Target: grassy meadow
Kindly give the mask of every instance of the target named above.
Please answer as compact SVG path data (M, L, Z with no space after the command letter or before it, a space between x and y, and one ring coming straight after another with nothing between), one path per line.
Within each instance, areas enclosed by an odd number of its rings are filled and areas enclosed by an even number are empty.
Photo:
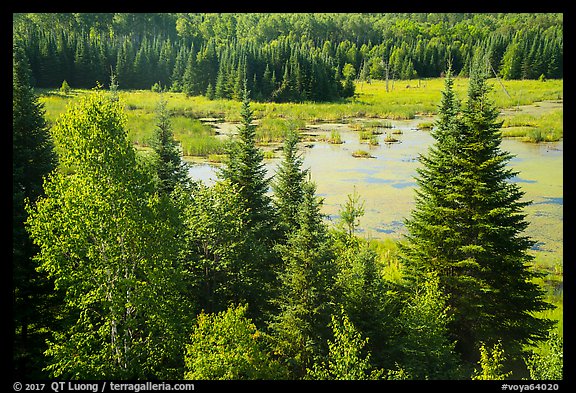
M436 115L444 84L444 78L389 81L387 92L385 81L360 82L356 83L356 94L354 98L330 103L283 103L251 102L257 124L258 142L263 144L281 141L287 129L302 129L307 124L322 122L354 122L356 118L379 119L413 119L417 115ZM160 93L143 90L133 91L120 91L119 96L126 109L129 138L139 147L146 147L155 126L155 109L162 94L168 103L167 108L171 111L173 131L176 139L180 141L185 156L206 156L222 154L225 144L210 124L200 119L211 119L222 122L236 122L240 120L240 102L222 99L210 100L202 96L188 97L184 94L170 92ZM493 99L498 107L509 110L503 121L503 136L520 138L534 142L558 140L563 136L563 113L561 109L541 114L514 114L515 108L541 101L561 101L563 97L563 80L523 80L499 81L492 79ZM89 90L72 90L68 95L55 90L39 90L40 100L45 106L47 120L53 122L65 111L68 104ZM465 100L468 78L455 78L454 88L461 100Z

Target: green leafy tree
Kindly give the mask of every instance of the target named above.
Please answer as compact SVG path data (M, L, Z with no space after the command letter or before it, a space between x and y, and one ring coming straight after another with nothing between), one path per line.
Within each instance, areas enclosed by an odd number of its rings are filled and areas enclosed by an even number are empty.
M251 272L247 271L251 266L243 260L250 247L250 238L246 238L248 212L244 207L243 200L236 187L225 181L219 181L210 187L201 185L193 194L184 211L186 247L185 263L192 272L192 294L198 301L198 307L209 313L224 311L232 303L246 302L249 291Z
M382 379L386 376L383 370L374 370L370 362L371 354L369 353L364 354L368 339L363 339L361 335L350 321L342 309L339 316L332 315L331 320L332 333L334 338L328 342L328 353L326 360L318 359L316 363L308 370L307 378L323 380L357 380Z
M417 288L409 288L411 296L407 299L407 303L400 313L399 320L403 335L399 340L402 353L400 363L405 371L414 379L420 380L439 379L460 379L464 374L459 368L460 360L454 349L455 343L449 340L448 324L450 320L449 310L446 306L446 299L439 286L439 279L432 274Z
M359 225L359 219L363 216L365 212L364 207L364 201L360 201L360 196L357 192L355 186L353 192L353 193L347 195L347 200L345 204L341 208L340 213L341 223L340 225L344 227L349 237L355 236L356 229Z
M456 349L466 360L473 361L477 358L476 349L481 341L491 345L501 340L511 359L517 358L525 345L542 340L553 323L549 320L534 317L534 312L550 309L551 305L544 300L542 289L532 281L538 275L528 266L532 258L529 251L534 242L523 234L527 224L523 210L530 202L522 200L523 192L518 185L510 181L517 173L506 166L512 156L500 148L501 138L498 111L488 97L489 89L482 63L477 61L471 73L467 101L461 110L453 91L451 72L447 74L436 130L433 135L436 141L427 154L420 157L421 167L418 172L415 210L406 222L408 234L401 248L401 258L407 276L416 284L425 281L429 271L437 274L453 319L449 325L450 339L457 341Z
M344 81L342 93L342 97L353 97L355 92L355 87L354 80L356 76L356 71L353 65L349 63L345 63L342 73L344 77Z
M247 305L241 306L230 306L227 310L214 314L207 314L203 312L199 314L186 350L185 360L186 368L184 379L199 380L243 380L284 379L286 374L277 361L273 360L266 337L252 322L246 315Z
M34 204L43 194L42 181L56 166L57 162L53 144L44 115L44 110L30 85L30 71L27 58L19 44L13 43L13 94L12 161L13 199L12 264L14 296L12 305L14 313L14 360L15 372L22 378L35 378L44 376L41 371L43 362L42 353L45 348L46 330L55 323L50 311L53 307L53 285L44 273L37 272L33 257L39 250L33 243L25 228L25 224L28 214L24 207L26 203Z
M178 210L165 198L159 198L150 180L137 165L136 154L124 127L126 120L121 103L111 99L103 92L97 91L82 98L58 119L52 130L61 165L69 169L70 174L63 171L54 172L44 185L46 196L38 200L36 206L29 209L30 216L27 222L31 236L40 249L37 259L39 271L44 272L54 281L56 290L66 294L59 310L62 325L48 342L48 370L52 377L73 379L176 378L183 373L182 343L187 335L189 300L182 292L184 276L177 260L180 244L177 236L182 230Z
M178 142L174 139L169 112L167 108L167 101L161 99L158 104L156 118L156 127L153 135L150 141L150 145L156 154L156 161L155 165L158 182L158 189L161 193L170 194L178 184L185 189L189 188L188 167L186 163L182 160Z
M535 351L525 359L529 371L530 379L539 380L562 380L564 367L563 360L563 339L558 333L551 331L548 338L538 352Z
M506 356L500 342L493 345L492 349L487 349L485 344L481 342L480 349L480 359L478 362L480 369L475 371L472 376L472 380L503 380L510 376L511 372L504 372Z

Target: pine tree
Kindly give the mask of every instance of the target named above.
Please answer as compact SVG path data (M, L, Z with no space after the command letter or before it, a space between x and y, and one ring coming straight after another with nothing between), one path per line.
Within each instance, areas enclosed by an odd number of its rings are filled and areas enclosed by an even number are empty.
M174 138L170 119L170 115L166 107L167 103L163 98L158 103L156 125L150 144L156 155L156 161L155 166L158 179L158 190L162 193L170 194L174 190L177 185L179 185L186 189L188 188L188 165L182 160L180 150L177 142Z
M298 152L298 144L300 137L297 132L291 131L286 136L284 143L284 157L277 170L272 185L272 189L274 193L274 205L278 213L280 229L285 236L292 230L297 229L296 219L298 210L303 198L303 185L310 170L302 170L303 158Z
M36 263L32 260L38 250L26 232L24 224L28 215L25 209L25 203L34 203L43 193L42 185L45 177L56 167L57 161L47 122L44 117L44 110L30 85L30 72L27 59L22 48L14 42L13 47L13 123L12 131L13 143L12 149L13 191L13 226L12 257L14 286L14 360L15 372L22 378L31 378L46 377L42 372L42 353L46 348L46 331L52 322L49 313L51 308L53 284L47 278L45 274L36 271Z
M453 92L451 72L447 73L445 89L434 136L436 141L427 154L419 158L422 166L418 171L416 201L416 207L406 224L408 232L401 256L408 277L415 286L430 272L437 273L453 317L449 327L451 338L457 341L456 350L467 360L476 362L479 342L494 345L499 339L511 358L518 357L525 345L544 339L552 322L534 317L534 312L545 310L551 307L544 299L542 290L532 280L538 275L528 266L533 257L528 253L534 242L522 233L528 225L523 210L530 202L522 201L523 192L518 185L510 181L517 173L506 166L512 155L500 149L501 138L498 111L488 97L490 89L480 62L476 61L471 73L467 102L461 110Z
M271 198L268 194L270 179L266 177L267 171L263 161L263 152L255 145L256 127L253 123L253 112L250 106L249 92L245 86L241 111L242 123L238 130L238 137L230 146L227 160L221 168L218 175L220 179L229 181L238 191L241 197L242 208L248 212L246 220L247 230L246 237L251 240L244 256L243 263L250 265L244 270L247 272L246 281L249 285L245 297L249 302L251 311L260 314L257 318L262 318L261 309L266 307L267 302L273 288L275 266L278 262L272 246L278 237L276 226L276 216L272 204Z
M303 200L297 214L297 229L289 233L286 244L280 244L276 246L283 260L283 267L279 273L279 295L275 302L280 311L270 325L271 330L276 342L276 351L284 362L290 366L292 375L296 378L304 378L307 369L312 367L315 358L325 356L327 352L326 344L331 332L328 328L334 302L334 278L335 271L333 262L334 256L320 209L321 201L315 194L315 184L308 182L304 188Z

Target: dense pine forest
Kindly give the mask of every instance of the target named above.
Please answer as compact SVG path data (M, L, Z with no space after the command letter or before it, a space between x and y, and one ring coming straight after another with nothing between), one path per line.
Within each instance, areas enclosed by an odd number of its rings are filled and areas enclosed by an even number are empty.
M534 240L525 235L527 201L508 164L514 157L502 148L501 124L488 79L561 79L563 75L562 14L143 14L13 14L13 45L13 371L14 380L312 380L563 380L563 338L557 334L555 321L541 314L554 308L540 283L544 273L532 268ZM359 235L358 226L365 214L363 197L354 191L349 194L335 222L327 221L316 186L303 162L301 133L287 130L274 176L267 175L262 151L257 144L253 103L349 100L360 81L440 77L445 81L431 135L435 141L419 159L414 211L405 220L407 235L394 244L394 274L381 262L379 245ZM149 89L240 101L240 121L212 186L190 177L164 96L159 93L149 150L137 149L128 136L126 108L118 92L129 89ZM48 121L35 89L68 87L92 89L74 100L56 121ZM457 95L453 82L458 75L468 78L466 95Z
M486 55L493 72L505 79L563 78L563 14L316 14L254 14L250 13L208 14L111 14L14 14L14 35L21 38L31 67L33 84L37 87L59 87L65 80L72 88L93 88L97 81L108 86L111 74L115 74L121 89L160 89L218 98L241 99L242 83L246 79L253 100L282 102L293 101L325 101L352 96L354 92L352 80L425 78L441 76L449 59L456 75L467 75L472 57L478 52Z

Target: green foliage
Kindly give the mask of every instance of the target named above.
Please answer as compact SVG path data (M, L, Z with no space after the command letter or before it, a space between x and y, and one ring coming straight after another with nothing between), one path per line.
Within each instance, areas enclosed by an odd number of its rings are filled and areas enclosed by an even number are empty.
M160 83L158 81L151 86L151 90L152 92L156 92L158 93L163 91L163 89Z
M28 226L32 237L41 250L37 257L38 269L54 280L55 288L66 295L59 311L63 318L60 327L49 342L47 371L54 377L79 379L120 378L175 378L182 373L183 362L181 344L186 331L189 300L183 296L183 271L176 263L179 246L176 235L181 229L178 210L167 199L159 198L137 166L133 148L127 139L121 105L98 90L91 95L84 97L64 114L52 129L61 163L75 170L70 174L55 172L44 184L46 196L29 210Z
M187 202L184 212L186 250L183 257L192 273L190 285L193 296L197 300L200 308L210 313L224 310L232 303L246 302L253 276L252 267L246 263L245 257L249 251L251 238L246 235L249 230L247 226L248 211L244 208L244 202L236 187L225 181L219 181L211 187L201 186L193 192L191 201Z
M255 144L255 127L253 123L253 112L250 106L250 101L247 90L245 88L243 102L241 110L242 122L238 130L238 137L235 142L230 145L229 158L225 164L220 170L219 177L224 180L228 180L237 187L244 199L245 207L250 210L249 220L257 230L271 230L272 221L271 199L267 194L270 179L266 179L266 171L263 160L263 153ZM270 231L266 234L262 233L264 238L269 237Z
M481 343L480 348L480 359L478 363L480 367L480 370L476 370L471 378L474 380L503 380L510 376L512 372L504 372L505 355L500 342L497 342L491 349L487 349L484 343Z
M188 168L185 162L182 161L179 147L173 135L170 117L166 107L167 103L165 100L161 99L158 104L156 124L156 129L149 143L156 155L156 172L158 180L158 190L162 193L171 193L177 185L186 188L188 187Z
M32 71L38 87L58 87L64 78L79 88L89 88L108 79L110 63L114 65L121 87L127 89L149 89L156 84L193 96L205 93L207 97L242 99L242 81L247 80L256 100L282 102L331 101L354 96L355 90L354 80L359 73L362 80L385 79L390 80L438 77L445 69L445 59L452 58L455 74L467 75L474 52L478 50L487 53L496 72L506 79L563 78L562 13L540 14L474 14L318 13L306 14L230 13L218 18L215 14L153 13L50 14L22 13L14 16L14 32L24 37L25 48L34 66Z
M70 93L71 89L69 85L66 80L64 80L61 85L60 89L59 89L62 94L66 95Z
M263 152L255 145L255 126L252 122L253 118L253 112L250 106L250 100L245 86L241 111L242 121L238 131L238 137L230 144L228 157L218 174L219 179L227 181L234 186L240 195L240 208L246 211L246 222L244 235L248 245L242 258L246 266L247 276L243 277L245 288L243 294L255 312L254 319L256 323L261 323L265 312L269 307L269 302L275 291L275 271L279 260L273 248L273 244L278 238L278 232L276 222L276 214L272 204L272 199L268 192L270 179L266 178L266 170L263 159Z
M526 101L562 97L562 49L561 14L174 14L25 14L14 14L14 45L13 90L13 245L16 372L24 378L99 379L415 379L456 379L475 363L481 365L473 379L506 379L508 365L523 357L532 379L562 379L562 339L545 335L552 324L542 316L551 309L539 287L541 276L529 270L531 239L526 238L521 190L509 180L517 174L505 167L511 156L499 149L501 125L485 79L473 65L473 54L478 51L521 97L498 97L498 107L517 105ZM409 80L439 75L447 57L458 74L471 76L469 81L448 76L433 134L437 142L420 161L416 209L407 223L409 233L396 259L396 243L379 246L355 236L365 208L355 190L342 207L340 225L329 232L314 183L306 182L295 129L310 121L363 117L414 118L416 113L435 114L439 90L434 79ZM224 154L225 146L198 117L213 117L242 121L214 186L188 184L182 154ZM263 155L255 143L277 141L285 137L284 157L273 182L266 178ZM562 135L556 116L552 119L534 119L533 139L546 140ZM46 114L29 85L61 88L65 95L48 93L41 99L55 109ZM74 97L66 95L67 81L78 88L104 85L110 79L110 93L75 90ZM159 91L170 88L171 112L163 99L154 112ZM455 95L468 81L468 100L461 105ZM388 126L367 121L367 136L375 143L374 129ZM355 85L357 71L368 84ZM341 144L340 134L333 130L331 140ZM540 342L528 357L524 349ZM254 113L247 91L257 101ZM147 91L118 92L118 87ZM515 83L511 78L540 79ZM135 142L145 153L134 151Z
M341 138L341 134L336 130L331 130L330 135L327 139L328 142L332 144L342 144L343 142Z
M397 324L399 305L394 286L384 279L377 261L377 254L365 243L356 238L350 238L347 234L342 237L342 233L336 233L335 245L337 258L336 263L337 269L335 277L334 289L337 304L341 305L350 320L362 335L368 339L367 348L374 356L373 361L374 365L379 367L390 368L394 366L390 359L398 359L397 347L394 343L399 329Z
M347 195L347 200L344 206L341 206L340 215L341 220L340 224L347 232L350 237L354 236L356 229L359 225L359 219L365 214L364 207L364 201L360 202L360 196L357 192L355 186L353 193Z
M274 300L279 312L269 325L275 342L275 352L289 368L294 378L303 378L307 368L311 367L314 357L326 354L326 341L329 334L328 327L334 301L334 287L333 278L334 274L333 255L320 209L321 203L315 195L315 186L311 183L305 183L303 198L297 214L297 228L289 233L285 244L279 244L275 247L282 258L283 266L279 273L279 296Z
M54 306L59 300L53 291L53 283L42 273L36 271L36 263L32 260L38 249L33 243L25 228L25 223L28 217L25 207L25 203L34 204L43 194L43 180L58 165L47 123L44 117L44 108L30 86L30 73L28 61L21 47L15 42L13 46L13 79L12 171L13 191L12 208L12 252L13 304L14 349L13 358L16 375L26 378L46 378L42 371L42 353L46 348L47 330L55 326Z
M530 356L525 359L530 375L530 379L537 380L563 380L563 373L564 365L563 360L563 339L556 332L550 332L548 339L544 342L542 347L539 352L534 351Z
M285 377L283 370L277 362L271 358L266 336L260 332L246 315L247 304L243 306L231 306L225 311L215 314L200 313L197 317L197 321L186 349L184 379L199 380L244 380L277 379Z
M307 370L307 378L323 380L356 380L381 379L384 375L383 370L373 370L370 361L371 353L363 354L364 348L366 346L368 339L363 339L361 335L351 322L342 309L337 317L332 315L331 321L333 340L328 341L328 354L325 361L319 359L314 363L313 367Z
M477 64L470 77L467 102L461 107L453 90L453 80L448 72L439 115L433 135L437 142L419 159L423 166L418 169L416 207L406 224L408 229L407 242L402 244L401 260L406 269L406 273L416 285L426 280L428 272L436 272L454 318L449 327L450 333L457 341L456 350L467 360L475 359L475 348L482 342L493 343L500 339L512 359L517 359L521 354L523 345L542 340L552 325L551 321L534 317L532 313L552 307L543 299L543 290L531 280L538 275L527 266L532 257L529 253L533 241L522 234L528 224L522 211L530 203L522 200L523 193L518 185L509 181L516 173L506 166L512 155L500 149L501 138L498 112L488 96L490 90L481 66Z
M451 317L450 311L446 304L446 298L439 285L439 278L431 274L419 287L406 289L411 293L399 317L399 322L404 334L400 339L401 354L403 369L414 379L424 380L433 379L457 379L462 377L459 368L459 358L454 350L455 344L449 340L450 335L448 327Z
M298 152L298 143L300 139L299 135L294 131L287 133L284 143L283 152L284 154L283 159L279 165L272 183L272 188L274 195L273 203L278 213L279 224L284 236L293 230L297 229L297 212L303 200L304 193L303 186L309 171L302 169L303 158Z

